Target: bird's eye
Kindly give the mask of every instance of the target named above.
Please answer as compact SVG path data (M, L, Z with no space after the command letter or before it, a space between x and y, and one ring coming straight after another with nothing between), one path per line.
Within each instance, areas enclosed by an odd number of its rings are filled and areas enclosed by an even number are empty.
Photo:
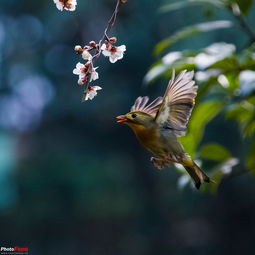
M137 116L134 112L131 116L132 118L136 118Z

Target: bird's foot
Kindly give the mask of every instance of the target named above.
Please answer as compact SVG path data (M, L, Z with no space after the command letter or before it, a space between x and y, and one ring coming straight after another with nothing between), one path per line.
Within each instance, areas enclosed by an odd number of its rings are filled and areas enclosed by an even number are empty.
M150 161L153 163L154 167L158 169L158 170L162 170L165 167L170 165L171 163L171 162L163 158L161 158L151 157Z

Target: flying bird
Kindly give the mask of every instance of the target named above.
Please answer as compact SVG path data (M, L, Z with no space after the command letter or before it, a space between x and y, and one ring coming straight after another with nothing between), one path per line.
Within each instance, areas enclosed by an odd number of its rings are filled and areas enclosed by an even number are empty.
M178 140L177 137L185 135L186 127L190 117L195 102L195 98L197 94L197 87L193 81L194 71L188 72L185 70L175 77L175 72L173 71L172 77L168 85L163 97L159 97L150 103L149 103L149 97L146 96L137 98L129 113L122 115L116 117L119 123L125 123L132 129L140 143L155 156L150 159L156 168L160 170L174 163L179 163L185 168L193 180L196 188L200 188L201 183L206 182L208 183L213 182L200 168L192 159Z

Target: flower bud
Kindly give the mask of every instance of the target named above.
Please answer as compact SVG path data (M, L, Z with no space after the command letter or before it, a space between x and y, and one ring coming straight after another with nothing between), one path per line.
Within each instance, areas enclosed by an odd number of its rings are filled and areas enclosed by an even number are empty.
M91 64L91 62L89 60L85 65L86 68L89 68Z
M83 50L81 46L80 45L76 45L74 49L77 54L82 54Z
M110 43L116 43L117 42L117 38L115 37L111 37L109 40Z
M94 41L90 41L90 43L89 43L91 47L95 48L96 46L96 42Z

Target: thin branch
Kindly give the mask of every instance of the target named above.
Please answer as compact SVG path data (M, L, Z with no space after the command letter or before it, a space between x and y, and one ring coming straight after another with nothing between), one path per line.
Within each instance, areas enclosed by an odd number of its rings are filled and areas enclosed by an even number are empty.
M102 37L97 45L97 52L93 57L91 61L90 69L91 71L94 67L94 64L97 58L98 59L100 56L102 51L101 48L103 44L105 41L109 41L109 37L108 34L114 25L115 24L118 13L119 13L120 5L125 3L127 1L123 0L117 0L115 8L113 14L112 14L110 19L109 19L107 27L105 28L104 33ZM88 79L85 84L85 88L83 92L82 102L84 102L86 97L86 96L90 81Z
M234 16L239 23L240 25L249 37L250 41L250 43L254 43L255 41L255 36L254 32L253 32L243 16L244 15L234 15Z
M231 12L235 19L236 19L240 26L243 30L248 36L250 40L250 44L255 42L255 33L254 33L249 25L246 20L244 16L243 16L239 7L237 4L229 4L231 5L227 5L227 7Z

